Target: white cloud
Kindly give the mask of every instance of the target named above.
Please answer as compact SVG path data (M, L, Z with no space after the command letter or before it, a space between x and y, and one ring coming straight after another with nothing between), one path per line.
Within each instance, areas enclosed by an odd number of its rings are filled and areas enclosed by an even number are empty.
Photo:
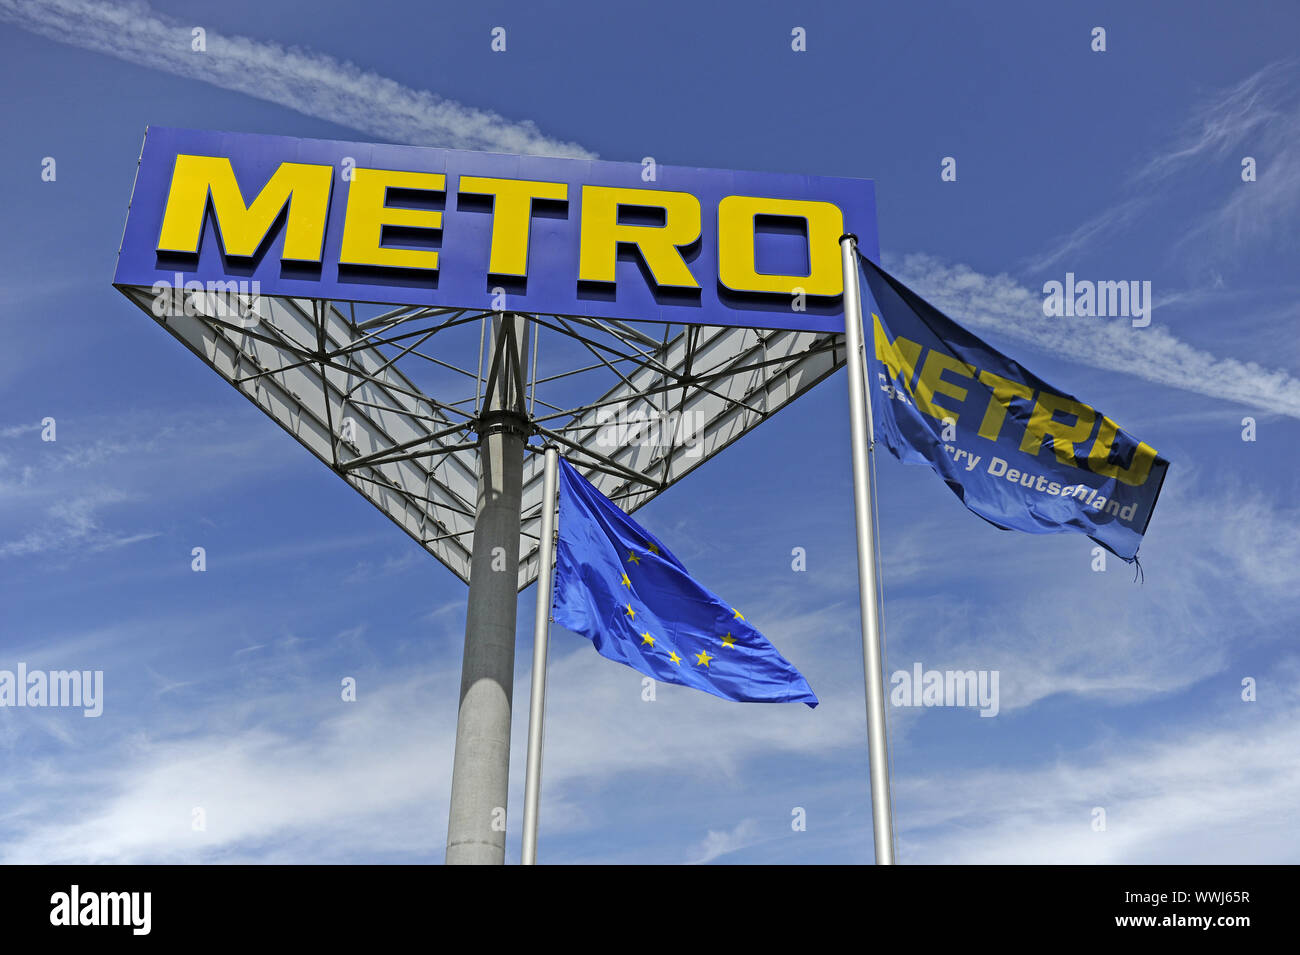
M1056 241L1049 249L1031 258L1026 267L1033 273L1050 268L1079 253L1109 233L1135 224L1193 164L1252 156L1258 161L1256 182L1242 183L1239 168L1230 172L1219 207L1182 231L1174 250L1203 256L1208 249L1220 257L1236 257L1248 241L1266 240L1293 229L1300 206L1300 164L1295 159L1300 146L1300 100L1297 96L1297 60L1286 60L1269 64L1235 85L1212 94L1194 109L1177 137L1145 161L1132 178L1129 194Z
M980 599L969 597L970 561L949 558L953 521L966 519L957 503L930 522L907 522L908 540L901 550L933 554L933 560L893 560L894 548L886 547L886 623L891 637L889 666L897 670L921 661L926 668L1000 670L1000 703L1003 714L1029 707L1054 694L1076 694L1111 706L1179 693L1222 672L1242 647L1279 640L1279 621L1294 619L1300 608L1294 569L1300 559L1300 510L1249 486L1227 480L1199 480L1193 468L1164 489L1143 553L1147 569L1145 584L1135 584L1128 568L1113 560L1104 574L1091 571L1090 543L1073 537L1052 541L972 526L985 567L979 572Z
M1297 61L1277 61L1264 67L1237 84L1212 94L1194 109L1178 141L1148 160L1135 177L1137 183L1158 182L1174 175L1190 161L1200 159L1207 155L1220 157L1238 152L1243 145L1279 119L1290 120L1285 102L1291 94L1290 83L1296 72Z
M43 428L39 422L26 425L18 425L8 426L0 428L0 437L5 439L19 437L28 434L40 432Z
M456 675L425 673L383 686L369 685L356 703L344 704L336 693L304 711L302 693L260 694L259 706L267 715L258 725L246 726L244 707L239 701L207 707L163 739L149 732L122 741L106 762L75 771L76 754L72 752L43 778L23 780L21 805L7 807L6 818L30 821L3 849L3 861L107 863L213 861L282 861L284 856L321 861L391 854L421 861L438 854L444 841L449 768L454 745L454 723L426 718L430 699L455 699ZM193 808L205 811L206 830L192 828ZM316 727L305 738L293 731L305 717Z
M1043 295L1023 286L1007 274L985 275L962 264L952 265L928 254L915 253L888 262L892 273L937 308L972 330L990 330L1085 365L1127 374L1173 388L1249 405L1264 411L1300 418L1300 380L1284 370L1265 368L1255 362L1219 357L1186 343L1155 322L1147 328L1134 328L1125 320L1048 318L1042 312Z
M1220 705L1207 719L1155 739L1120 736L1099 743L1093 752L1026 769L994 768L909 777L895 782L896 803L903 804L900 860L907 863L986 864L1094 863L1117 864L1295 863L1300 860L1300 846L1294 838L1300 819L1300 766L1293 757L1300 745L1300 712L1293 687L1300 672L1292 663L1273 673L1262 692L1275 695L1273 704L1237 702L1233 680L1226 683ZM1105 809L1106 830L1093 829L1094 808Z
M203 670L205 684L196 688L187 674L145 672L168 717L162 720L119 707L107 711L102 726L112 733L108 745L94 743L77 724L57 760L15 758L0 827L12 827L0 856L6 862L328 861L383 858L437 859L444 843L460 672L454 653L436 667L382 664L358 677L358 703L339 703L337 680L309 693L330 647L312 646L276 663L242 653L236 692L227 691L229 675ZM601 657L587 644L557 633L550 671L542 830L557 848L568 835L611 824L642 840L636 819L659 808L652 792L674 779L687 788L743 784L757 759L805 759L863 746L860 672L833 659L840 645L851 660L857 651L846 626L816 612L782 626L787 651L798 656L814 639L823 645L817 666L808 669L824 700L822 707L737 705L689 689L659 684L655 703L641 700L641 675ZM517 666L509 831L518 839L527 725L527 669ZM700 862L743 848L759 834L752 824L707 836L698 851L684 843L679 851ZM636 800L611 801L602 791L636 781L654 780ZM191 830L191 809L202 806L209 824L202 833ZM134 664L140 657L129 639L118 649ZM0 712L0 730L15 714Z
M1107 208L1086 220L1068 234L1057 240L1051 248L1031 258L1024 266L1031 272L1040 272L1056 265L1085 250L1101 237L1117 229L1131 225L1139 220L1141 215L1152 204L1153 196L1149 191L1127 198Z
M177 491L188 495L222 481L243 480L277 464L277 456L263 448L270 431L245 432L213 418L192 419L174 410L162 415L90 415L62 420L58 442L42 442L33 435L0 456L0 558L86 554L124 547L160 536L154 529L120 529L111 518L136 519L140 501ZM217 470L209 466L213 460L245 462L237 469Z
M757 819L747 817L730 830L710 830L698 848L692 861L696 864L705 864L726 855L749 847L761 840L760 829Z
M370 134L402 143L588 159L593 154L579 145L547 137L531 121L511 121L489 111L469 107L427 91L411 89L380 75L320 53L207 31L205 53L191 51L191 26L159 15L144 2L112 3L101 0L0 0L0 17L44 37L93 50L137 64L279 104L296 111Z

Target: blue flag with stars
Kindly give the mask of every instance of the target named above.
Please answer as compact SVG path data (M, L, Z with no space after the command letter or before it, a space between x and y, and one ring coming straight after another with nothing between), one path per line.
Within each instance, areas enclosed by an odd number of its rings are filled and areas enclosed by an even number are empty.
M591 640L600 654L660 681L693 687L735 702L803 702L813 708L819 703L806 680L741 613L698 583L662 543L616 506L561 457L559 464L559 509L553 621Z

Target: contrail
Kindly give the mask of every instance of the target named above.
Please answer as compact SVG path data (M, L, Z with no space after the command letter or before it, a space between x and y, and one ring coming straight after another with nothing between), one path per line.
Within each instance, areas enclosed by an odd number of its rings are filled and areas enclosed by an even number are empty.
M889 260L895 276L968 328L994 331L1084 365L1122 373L1181 390L1233 401L1272 413L1300 418L1300 380L1283 370L1265 368L1255 363L1219 357L1189 345L1161 326L1135 330L1126 323L1096 319L1086 326L1043 317L1042 296L1005 275L991 276L923 254L912 254Z
M1160 188L1188 164L1203 157L1222 157L1240 152L1247 141L1254 144L1248 149L1261 157L1259 185L1248 190L1235 189L1230 200L1179 241L1228 236L1236 240L1247 234L1269 234L1271 222L1293 223L1300 200L1300 179L1293 156L1300 141L1300 107L1294 91L1300 60L1293 58L1268 64L1233 87L1222 90L1194 110L1181 135L1181 139L1152 156L1132 178L1129 194L1028 260L1025 266L1029 272L1039 272L1057 265L1106 234L1137 221L1161 196Z
M191 25L161 17L144 2L112 3L105 0L0 0L0 17L39 35L285 106L296 111L396 142L588 159L595 155L580 145L547 137L530 121L514 121L407 86L320 53L294 49L239 36L223 36L208 30L205 53L191 51ZM1214 356L1195 349L1159 328L1138 335L1099 324L1090 335L1107 337L1107 349L1083 345L1077 337L1025 322L1026 316L1041 315L1041 300L1005 276L990 277L921 254L903 259L903 277L960 320L978 328L994 328L1078 362L1300 418L1300 382L1285 372ZM1171 158L1184 159L1187 149Z
M114 3L103 0L0 0L0 18L47 38L282 105L298 112L400 143L591 159L594 154L577 144L546 137L531 121L511 121L493 112L472 108L423 90L415 90L377 74L317 52L283 47L246 37L206 33L206 53L191 50L192 26L159 15L144 2Z

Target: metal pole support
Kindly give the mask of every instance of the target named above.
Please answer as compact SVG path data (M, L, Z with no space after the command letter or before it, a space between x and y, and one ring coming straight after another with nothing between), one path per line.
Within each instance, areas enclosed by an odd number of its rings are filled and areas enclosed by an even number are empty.
M479 419L479 475L456 740L452 780L446 854L446 864L504 864L517 600L523 457L528 425L523 403L523 369L526 365L526 326L522 320L508 314L494 319L494 339L482 414Z
M535 619L525 791L525 800L521 862L525 865L535 865L536 857L544 726L549 627L553 584L554 544L556 517L558 454L555 447L549 445L545 451Z
M874 843L877 864L894 865L893 831L878 595L879 591L874 534L874 493L870 463L872 451L871 403L866 387L866 366L855 235L845 234L841 239L849 404L861 615L861 633L864 663Z

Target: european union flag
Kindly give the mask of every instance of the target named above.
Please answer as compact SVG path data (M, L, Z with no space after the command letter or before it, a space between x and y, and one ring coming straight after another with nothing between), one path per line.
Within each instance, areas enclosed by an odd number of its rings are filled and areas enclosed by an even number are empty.
M559 462L559 509L553 621L592 640L599 653L660 681L694 687L728 700L752 702L804 702L813 708L819 703L806 680L740 612L700 585L662 543L617 507L562 458Z

